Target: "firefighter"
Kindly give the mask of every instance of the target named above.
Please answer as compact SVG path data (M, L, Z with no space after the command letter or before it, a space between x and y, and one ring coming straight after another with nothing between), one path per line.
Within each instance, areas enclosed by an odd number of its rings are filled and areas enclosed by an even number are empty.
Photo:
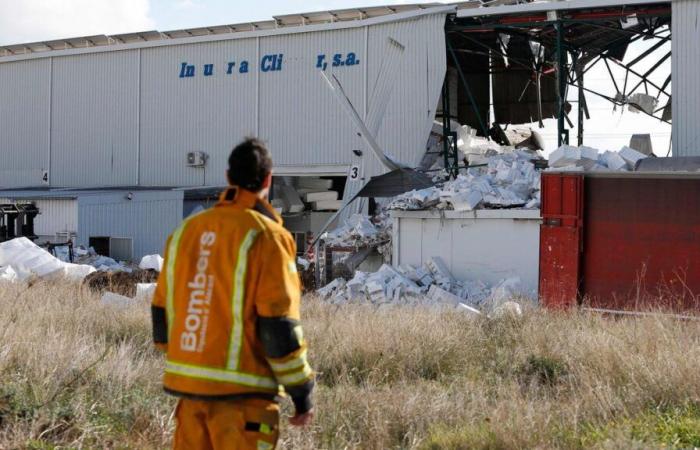
M295 406L295 415L289 419L290 425L305 426L314 418L311 396L314 385L314 374L307 360L307 349L300 322L300 282L295 263L296 250L293 238L283 227L281 219L266 200L272 181L272 161L264 144L256 139L248 139L234 148L229 158L227 176L230 185L213 208L187 218L168 239L163 269L160 275L152 306L153 342L167 355L163 383L166 392L179 397L176 413L177 426L174 439L174 449L274 449L278 438L279 422L279 397L286 391Z

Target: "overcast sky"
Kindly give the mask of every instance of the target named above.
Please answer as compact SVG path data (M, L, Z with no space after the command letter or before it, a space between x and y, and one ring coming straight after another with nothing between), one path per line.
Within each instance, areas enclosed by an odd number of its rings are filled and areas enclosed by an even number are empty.
M100 34L113 34L157 29L162 31L269 19L274 15L391 4L414 3L416 1L376 0L307 0L303 1L257 0L253 2L224 0L0 0L0 45ZM652 132L655 153L665 155L670 137L670 127L644 115L631 113L618 107L614 112L612 105L606 101L588 95L592 119L586 122L586 144L602 149L617 150L628 142L632 133ZM615 92L603 65L587 74L587 84L593 89L605 91L612 97ZM543 131L550 151L556 146L556 126L553 120L548 120ZM616 72L615 76L622 85L624 77L623 72ZM670 71L670 59L663 67ZM575 130L571 130L572 142L575 142ZM629 51L631 56L640 51Z

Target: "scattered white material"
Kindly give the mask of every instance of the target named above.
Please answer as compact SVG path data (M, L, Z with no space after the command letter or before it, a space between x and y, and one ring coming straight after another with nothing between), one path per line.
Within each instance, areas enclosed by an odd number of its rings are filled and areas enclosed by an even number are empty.
M473 316L480 316L481 312L477 309L463 303L459 303L457 306L458 309Z
M147 255L142 258L139 264L139 268L145 270L155 270L159 272L162 271L162 268L164 260L160 255Z
M134 298L136 300L142 301L146 302L146 301L150 302L154 296L157 285L156 283L136 283L136 294Z
M378 225L373 224L366 216L359 214L354 214L346 220L344 225L326 233L322 237L327 245L353 247L369 246L385 242L390 239L390 229L391 225L387 217L377 217Z
M567 145L563 145L549 155L549 166L555 168L565 168L570 166L581 167L586 170L592 169L598 161L598 150L587 146L576 147Z
M627 163L627 167L631 170L635 169L636 164L639 160L647 158L647 156L629 147L625 146L619 151L619 156Z
M605 151L601 154L594 148L582 146L578 147L564 145L550 154L549 163L549 171L566 172L601 171L619 171L634 170L638 160L646 158L647 156L628 147L624 147L618 152Z
M427 293L427 297L437 303L444 303L451 304L455 306L459 306L462 302L463 299L452 293L443 289L437 285L432 285Z
M476 209L507 207L524 207L539 208L540 173L530 160L539 159L538 153L522 150L516 150L508 153L498 154L488 157L487 167L474 167L467 170L466 174L461 174L455 179L430 188L405 193L393 199L386 208L394 210L421 210L433 208L461 211L470 211Z
M627 170L627 164L625 160L617 152L605 151L600 158L606 167L614 171L618 171Z
M113 307L120 308L126 308L134 305L136 300L122 295L111 292L106 292L102 295L101 300L102 304Z
M488 318L497 319L507 317L518 317L523 315L522 308L520 304L512 301L508 301L495 308Z
M474 315L480 314L479 307L491 310L494 306L498 307L506 301L495 303L491 299L508 295L505 288L514 289L507 301L520 294L512 281L506 280L494 289L489 289L484 283L471 281L456 281L439 258L433 258L422 266L417 268L406 264L396 268L385 264L376 273L368 273L357 271L353 279L347 282L340 278L335 280L317 292L323 299L333 304L356 303L407 305L438 306L457 308Z
M0 267L9 265L15 273L17 281L22 281L34 276L42 278L55 277L66 277L73 280L81 280L90 273L96 271L93 267L63 262L25 237L11 240L0 244Z
M338 192L334 191L324 191L322 192L308 192L304 194L304 201L308 203L312 202L327 201L333 201L338 200Z
M5 267L0 267L0 281L12 282L16 282L20 280L17 274L11 266L7 266Z

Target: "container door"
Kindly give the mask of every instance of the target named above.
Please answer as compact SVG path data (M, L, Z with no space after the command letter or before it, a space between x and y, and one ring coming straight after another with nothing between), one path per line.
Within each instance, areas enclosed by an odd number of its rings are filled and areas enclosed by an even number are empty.
M580 282L583 227L583 176L579 174L552 174L542 175L542 214L543 222L541 226L540 243L539 297L544 306L554 308L572 307L578 304Z

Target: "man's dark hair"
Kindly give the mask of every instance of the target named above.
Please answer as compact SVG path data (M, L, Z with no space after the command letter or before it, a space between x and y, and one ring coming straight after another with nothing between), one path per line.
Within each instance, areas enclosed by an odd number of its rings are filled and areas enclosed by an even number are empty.
M272 170L272 160L269 152L263 142L255 138L246 138L243 142L236 146L231 153L228 160L228 174L229 180L232 184L253 192L259 192L262 188L263 182L265 178Z

